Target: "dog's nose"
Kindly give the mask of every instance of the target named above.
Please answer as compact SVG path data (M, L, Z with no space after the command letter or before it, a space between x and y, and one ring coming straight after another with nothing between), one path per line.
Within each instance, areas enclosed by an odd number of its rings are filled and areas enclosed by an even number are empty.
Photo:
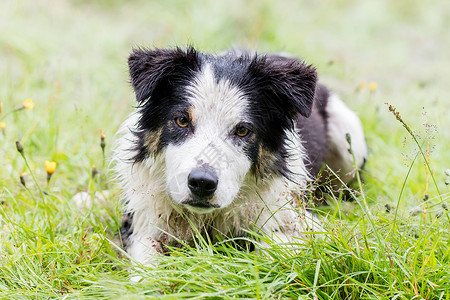
M203 167L196 168L191 171L188 177L188 186L192 194L200 199L207 199L211 197L217 189L218 181L218 177L215 170L209 166L201 166Z

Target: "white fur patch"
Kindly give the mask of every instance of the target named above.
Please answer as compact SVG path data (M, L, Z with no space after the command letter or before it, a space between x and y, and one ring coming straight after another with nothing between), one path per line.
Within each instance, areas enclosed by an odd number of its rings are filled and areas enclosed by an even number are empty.
M289 155L287 160L287 164L289 169L294 175L294 180L293 184L297 187L303 187L306 183L308 181L312 179L309 174L304 163L304 159L306 155L304 147L301 142L301 138L297 132L297 131L294 127L294 130L288 131L286 133L286 148Z
M191 86L187 88L187 98L193 108L191 112L194 129L194 135L180 145L169 145L165 151L166 171L166 177L171 197L176 202L181 203L189 197L189 191L187 179L193 169L207 163L215 169L219 177L217 189L215 195L209 202L220 207L228 206L236 196L246 174L251 167L251 163L242 148L235 145L230 137L234 130L236 125L245 120L245 114L248 104L246 99L239 89L231 85L225 80L217 81L210 66L206 65ZM210 210L190 208L197 212L210 213L212 209Z
M352 148L355 158L356 165L361 168L368 155L368 151L364 136L362 124L356 113L350 109L335 95L331 95L328 100L327 108L328 120L328 135L330 151L327 155L326 161L330 168L338 174L343 182L348 182L354 178L354 174L355 168L352 154L348 151L350 147L346 139L346 133L350 134L351 138Z

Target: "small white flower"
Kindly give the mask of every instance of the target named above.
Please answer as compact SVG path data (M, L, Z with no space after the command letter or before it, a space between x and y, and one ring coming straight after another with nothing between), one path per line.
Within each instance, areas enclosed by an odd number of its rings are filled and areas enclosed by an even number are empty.
M444 172L446 176L450 176L450 169L446 169Z

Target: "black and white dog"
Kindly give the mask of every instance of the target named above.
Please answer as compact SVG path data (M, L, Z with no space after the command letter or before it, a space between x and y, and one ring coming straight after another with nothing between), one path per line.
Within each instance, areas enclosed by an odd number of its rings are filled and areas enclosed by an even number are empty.
M164 246L176 240L189 241L193 236L193 226L212 237L219 235L236 237L244 236L247 229L257 228L281 242L291 242L304 236L308 223L295 200L309 180L313 180L325 162L346 183L354 177L354 161L345 134L350 134L357 167L362 166L367 156L367 149L360 119L338 98L318 83L315 68L296 59L280 55L258 55L254 53L234 50L222 55L204 54L190 47L186 49L135 49L128 59L131 82L138 102L138 107L121 126L114 153L115 169L125 198L127 219L121 230L127 252L138 262L151 265L153 257L164 252Z

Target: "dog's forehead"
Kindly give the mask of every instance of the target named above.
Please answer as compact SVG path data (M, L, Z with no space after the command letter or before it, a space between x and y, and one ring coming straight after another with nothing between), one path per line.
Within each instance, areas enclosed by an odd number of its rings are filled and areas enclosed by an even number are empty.
M212 62L208 62L203 65L201 69L196 75L192 83L187 86L187 99L191 106L190 112L195 120L199 120L214 119L229 126L235 125L236 123L245 119L249 104L248 100L242 89L232 83L230 79L226 76L218 76L217 72L215 69L216 65Z

